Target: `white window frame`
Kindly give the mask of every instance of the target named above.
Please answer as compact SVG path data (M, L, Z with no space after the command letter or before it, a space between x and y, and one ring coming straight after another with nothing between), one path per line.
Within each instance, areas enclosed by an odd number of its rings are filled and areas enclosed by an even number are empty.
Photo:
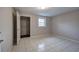
M46 18L44 17L39 17L38 22L38 27L46 27ZM44 19L44 20L43 24L45 25L40 25L40 23L41 23L39 19Z

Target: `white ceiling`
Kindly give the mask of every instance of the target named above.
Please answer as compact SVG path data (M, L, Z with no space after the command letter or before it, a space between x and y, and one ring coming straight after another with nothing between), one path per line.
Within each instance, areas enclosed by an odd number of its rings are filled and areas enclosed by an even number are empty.
M46 9L42 9L35 7L16 7L15 9L19 10L21 12L19 13L30 14L38 15L45 16L53 16L60 15L60 14L69 12L79 10L79 8L77 7L50 7Z

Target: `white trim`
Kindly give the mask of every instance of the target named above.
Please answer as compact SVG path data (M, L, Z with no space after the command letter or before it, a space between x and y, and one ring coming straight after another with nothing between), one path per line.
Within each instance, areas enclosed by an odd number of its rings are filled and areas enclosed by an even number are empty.
M49 34L43 34L39 35L31 35L30 39L31 38L38 38L49 37L51 35Z
M79 43L79 41L75 39L74 39L64 36L57 34L52 36L62 37L61 38L69 40L74 42Z

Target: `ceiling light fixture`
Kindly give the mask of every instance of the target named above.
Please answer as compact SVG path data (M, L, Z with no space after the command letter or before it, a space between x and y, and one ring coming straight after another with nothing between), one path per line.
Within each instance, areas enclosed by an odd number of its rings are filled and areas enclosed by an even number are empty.
M39 9L47 9L49 7L39 7Z

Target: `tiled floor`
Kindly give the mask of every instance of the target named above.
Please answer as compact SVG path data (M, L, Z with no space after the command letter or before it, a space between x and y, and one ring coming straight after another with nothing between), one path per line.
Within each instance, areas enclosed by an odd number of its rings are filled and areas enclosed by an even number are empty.
M43 38L25 38L21 39L20 43L16 46L15 45L12 51L15 52L75 52L79 51L79 43L74 42L70 40L64 39L63 38L61 39L58 37L47 37Z

